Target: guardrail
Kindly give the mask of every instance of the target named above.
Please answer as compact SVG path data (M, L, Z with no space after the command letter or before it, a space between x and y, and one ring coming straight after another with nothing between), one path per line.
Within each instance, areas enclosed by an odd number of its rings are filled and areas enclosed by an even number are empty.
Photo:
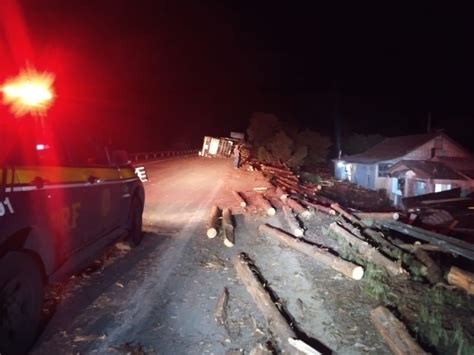
M192 149L194 150L172 151L151 152L129 153L129 157L132 162L141 162L163 158L176 156L191 155L196 154L196 156L201 149Z

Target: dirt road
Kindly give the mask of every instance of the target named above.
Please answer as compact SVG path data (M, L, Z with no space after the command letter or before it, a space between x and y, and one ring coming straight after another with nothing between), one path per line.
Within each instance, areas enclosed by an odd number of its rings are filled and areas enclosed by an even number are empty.
M235 275L231 261L242 250L252 257L295 320L302 335L318 340L333 351L343 353L387 353L386 349L371 326L366 315L371 306L365 300L356 281L346 280L332 270L280 246L276 243L258 236L257 225L267 222L281 227L278 215L267 219L252 208L242 213L231 193L232 189L253 193L253 187L263 187L267 184L259 174L233 169L231 160L188 157L154 163L147 166L150 180L146 185L146 203L144 215L145 238L139 247L110 257L97 270L74 278L60 287L56 295L61 301L33 350L34 354L69 353L123 353L140 352L164 354L224 354L231 351L250 351L257 343L264 344L271 339L271 333L262 315ZM205 222L210 209L215 204L233 209L236 225L236 247L226 249L221 238L208 239L205 234ZM214 311L218 298L224 287L228 287L230 295L227 326L221 326L214 320ZM347 297L358 303L357 309L341 302Z

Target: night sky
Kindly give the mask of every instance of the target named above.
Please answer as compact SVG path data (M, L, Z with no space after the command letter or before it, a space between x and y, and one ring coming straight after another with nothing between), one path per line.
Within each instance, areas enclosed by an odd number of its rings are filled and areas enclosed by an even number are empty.
M432 113L432 127L442 129L473 151L472 135L474 111L474 29L472 16L468 9L427 7L421 5L408 7L344 5L302 6L303 2L287 2L279 6L277 2L213 1L103 1L20 0L21 7L32 48L25 50L19 38L14 49L3 30L0 34L0 79L14 74L27 62L40 69L56 73L57 102L50 112L51 119L78 122L132 151L168 148L174 146L199 146L203 135L227 135L229 131L244 131L252 112L261 111L275 113L283 120L333 136L338 121L341 132L378 133L388 136L425 132L428 112Z

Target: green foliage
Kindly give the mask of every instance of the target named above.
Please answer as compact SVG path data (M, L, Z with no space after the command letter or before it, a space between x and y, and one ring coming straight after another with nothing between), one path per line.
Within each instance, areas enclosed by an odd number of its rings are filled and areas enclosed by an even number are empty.
M365 268L363 290L371 297L380 302L384 304L393 304L396 297L391 291L388 283L389 277L385 270L378 267L371 263L368 263Z
M291 157L287 162L288 166L293 167L297 167L302 165L308 155L308 148L305 146L298 146L295 151Z
M247 134L250 142L254 144L254 146L262 146L266 145L271 138L279 131L282 129L282 124L279 120L274 114L264 113L259 112L257 113L253 113L250 120L250 124L247 130Z
M292 167L297 167L306 164L312 164L325 161L327 157L329 149L332 143L329 137L321 135L317 132L307 130L300 132L296 127L281 122L275 115L266 113L254 113L251 118L247 134L257 153L259 159L271 163L277 163L280 161L287 164ZM259 158L262 154L265 160ZM265 148L265 152L261 147Z
M267 145L271 153L277 161L287 162L292 156L293 146L293 141L284 131L280 130L274 135Z
M426 292L420 300L419 306L418 319L416 323L411 326L412 330L421 338L423 342L438 349L443 349L447 352L451 352L456 348L456 354L474 354L474 342L471 336L465 331L463 326L460 321L455 321L453 326L449 327L449 322L447 311L451 305L451 307L459 308L461 312L473 313L471 298L462 294L441 288L433 287ZM451 318L456 316L450 314Z
M332 144L331 138L324 136L317 132L306 129L298 134L297 141L299 145L304 145L308 147L308 156L305 162L308 165L326 161L328 155L329 149Z

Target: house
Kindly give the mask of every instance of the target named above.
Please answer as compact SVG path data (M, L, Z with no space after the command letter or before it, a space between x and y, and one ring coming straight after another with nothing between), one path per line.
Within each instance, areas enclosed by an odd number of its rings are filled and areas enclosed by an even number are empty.
M335 178L342 180L347 180L361 186L374 190L384 190L395 205L399 205L401 198L442 191L458 187L465 191L474 190L474 157L465 149L444 133L432 133L388 138L362 153L344 157L335 161Z

